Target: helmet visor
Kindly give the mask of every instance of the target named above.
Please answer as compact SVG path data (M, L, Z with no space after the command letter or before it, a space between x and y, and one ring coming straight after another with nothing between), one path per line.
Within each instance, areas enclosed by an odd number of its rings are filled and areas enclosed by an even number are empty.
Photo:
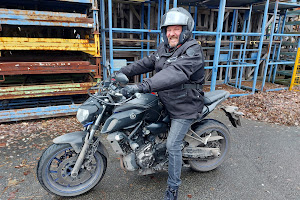
M188 18L189 20L188 16L182 13L174 11L169 11L162 20L161 27L161 28L163 27L175 25L187 25L188 23Z

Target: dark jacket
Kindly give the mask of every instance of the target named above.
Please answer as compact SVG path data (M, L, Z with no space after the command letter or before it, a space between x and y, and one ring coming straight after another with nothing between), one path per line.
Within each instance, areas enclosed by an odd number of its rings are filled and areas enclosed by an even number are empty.
M125 75L130 76L141 74L155 70L155 74L153 77L142 80L144 81L138 86L142 88L144 93L153 92L158 92L159 97L169 113L171 118L186 119L194 119L198 117L202 110L203 106L203 99L201 91L196 89L189 89L183 88L183 84L191 84L195 83L200 84L204 84L204 63L203 52L201 47L196 40L190 39L184 43L184 44L172 51L162 43L159 46L156 52L121 69L120 72L124 73Z

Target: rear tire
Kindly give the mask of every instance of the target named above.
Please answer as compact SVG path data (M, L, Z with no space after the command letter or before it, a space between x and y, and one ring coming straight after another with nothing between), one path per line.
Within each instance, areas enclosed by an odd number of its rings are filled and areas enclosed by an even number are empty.
M77 159L78 155L74 150L69 144L52 144L43 154L40 159L38 163L37 170L37 177L41 185L49 192L56 195L63 196L76 196L84 193L90 190L96 186L100 182L104 175L106 170L107 162L106 158L98 151L94 154L94 158L92 162L89 167L92 167L89 170L85 167L81 168L77 177L73 179L70 174L74 166Z
M201 121L197 125L196 123L196 128L194 128L194 132L199 136L203 137L211 133L213 137L218 135L223 137L224 139L208 142L206 146L202 143L196 146L201 147L207 147L214 148L219 147L221 152L220 156L215 158L211 158L206 160L189 160L188 163L189 163L191 168L195 171L201 172L205 172L210 171L216 168L226 160L229 154L231 143L231 139L229 131L227 127L222 123L216 120L209 119Z

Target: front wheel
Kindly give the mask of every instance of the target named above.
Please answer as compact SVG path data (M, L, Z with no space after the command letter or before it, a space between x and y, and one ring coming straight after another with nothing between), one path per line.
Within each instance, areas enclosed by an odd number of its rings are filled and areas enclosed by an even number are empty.
M106 158L99 152L97 151L94 155L92 162L88 163L88 165L80 168L77 178L71 177L71 172L76 162L78 155L74 150L69 144L53 144L44 152L38 163L37 172L37 177L41 185L49 192L56 195L63 196L76 196L84 193L90 190L94 187L100 182L103 177L106 170L107 162Z
M222 123L216 120L209 119L201 121L199 124L197 124L194 131L198 136L199 137L203 138L211 134L211 136L220 136L224 139L221 139L213 141L208 141L206 145L202 143L194 141L189 144L192 147L200 147L215 148L219 148L220 150L220 155L217 157L209 158L201 160L189 160L188 162L193 170L201 172L205 172L210 171L216 168L222 163L225 161L228 156L230 148L231 143L231 139L229 131L227 127Z

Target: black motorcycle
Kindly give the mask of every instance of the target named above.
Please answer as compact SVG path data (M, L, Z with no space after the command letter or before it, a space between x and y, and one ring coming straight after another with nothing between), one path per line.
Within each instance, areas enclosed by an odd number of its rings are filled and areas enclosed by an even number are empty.
M61 196L77 196L90 190L98 184L104 176L107 166L108 152L97 136L99 129L101 134L106 134L108 142L120 157L121 168L128 171L137 171L141 176L168 169L168 155L166 144L170 123L170 119L158 97L152 94L143 94L137 93L126 99L120 92L121 88L128 83L128 78L123 74L119 73L113 80L110 75L107 80L100 83L91 89L96 92L89 97L79 108L77 114L77 119L84 127L83 131L68 133L54 139L53 144L44 151L38 163L37 170L37 176L40 183L48 192ZM202 116L193 123L185 137L182 148L183 162L185 166L189 166L196 171L203 172L212 170L219 166L228 156L231 141L228 128L222 123L216 120L204 118L229 96L229 92L221 90L204 93L205 105L202 112ZM236 107L228 106L222 108L234 126L240 125L240 117L242 113L238 112Z

